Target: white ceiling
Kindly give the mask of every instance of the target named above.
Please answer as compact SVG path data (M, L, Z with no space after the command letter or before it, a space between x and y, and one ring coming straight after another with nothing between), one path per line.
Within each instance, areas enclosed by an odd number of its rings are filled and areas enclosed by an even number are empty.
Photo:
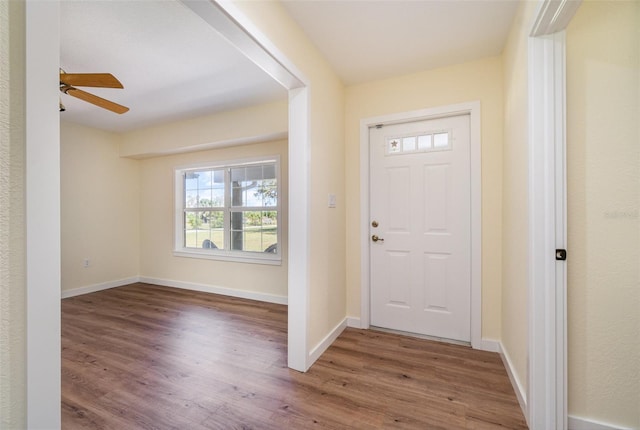
M129 107L129 112L118 115L65 95L60 95L68 111L61 113L61 119L107 130L122 132L163 122L223 111L286 98L286 91L234 48L198 16L177 0L89 0L79 1L63 0L61 7L61 67L70 73L113 73L123 84L125 89L80 88ZM346 85L435 68L500 54L518 5L517 0L284 0L284 6L326 57Z
M168 121L228 110L285 98L287 94L283 88L233 47L191 10L176 0L117 1L111 0L89 1L74 1L64 0L61 4L61 66L67 73L113 73L121 82L125 89L79 88L131 108L129 112L119 115L66 95L61 95L66 111L60 113L61 119L107 130L120 132Z
M345 1L323 0L308 1L298 0L284 0L285 7L328 60L345 84L354 84L461 63L501 53L518 6L518 0L383 0L378 1L356 0Z

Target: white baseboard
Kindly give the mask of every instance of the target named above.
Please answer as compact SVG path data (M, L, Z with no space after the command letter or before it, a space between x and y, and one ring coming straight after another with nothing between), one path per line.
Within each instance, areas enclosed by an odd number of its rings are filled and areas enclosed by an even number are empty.
M254 300L259 301L286 305L288 301L286 296L282 296L228 288L224 287L171 280L147 277L141 276L138 281L141 282L163 286L172 287L182 289L204 292L229 296Z
M360 329L361 328L361 322L360 318L354 317L346 317L347 327L356 328Z
M514 390L524 416L528 423L527 400L527 395L521 383L517 377L514 368L507 352L504 348L502 344L498 341L498 351L505 367L510 381Z
M128 278L112 281L71 289L61 291L61 297L62 299L76 296L100 291L139 282L140 278L138 277L131 277Z
M606 423L599 422L594 420L572 416L568 416L568 430L632 430L631 428L625 427L621 427Z
M310 352L308 356L308 368L325 352L344 330L347 326L347 320L346 318L333 328L322 341L315 346Z
M480 346L480 350L491 352L500 353L500 342L495 340L486 339L482 339L481 342Z

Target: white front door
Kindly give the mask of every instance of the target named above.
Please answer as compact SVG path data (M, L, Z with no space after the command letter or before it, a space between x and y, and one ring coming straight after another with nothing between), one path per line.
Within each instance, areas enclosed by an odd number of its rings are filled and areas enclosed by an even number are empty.
M371 325L426 335L462 341L470 341L471 262L470 255L471 215L469 114L450 117L370 128L370 215Z

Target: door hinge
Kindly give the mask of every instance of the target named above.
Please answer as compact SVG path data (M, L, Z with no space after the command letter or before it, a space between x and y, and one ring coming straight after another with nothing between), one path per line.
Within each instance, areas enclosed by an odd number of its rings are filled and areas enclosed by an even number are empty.
M565 261L567 258L567 251L564 249L556 249L555 259L558 261Z

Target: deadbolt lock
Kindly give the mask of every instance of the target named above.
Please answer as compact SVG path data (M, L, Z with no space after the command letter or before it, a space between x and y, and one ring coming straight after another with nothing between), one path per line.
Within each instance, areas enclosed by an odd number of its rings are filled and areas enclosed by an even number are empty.
M371 226L375 228L379 226L377 225L379 225L377 221L373 220L375 221L372 221Z

